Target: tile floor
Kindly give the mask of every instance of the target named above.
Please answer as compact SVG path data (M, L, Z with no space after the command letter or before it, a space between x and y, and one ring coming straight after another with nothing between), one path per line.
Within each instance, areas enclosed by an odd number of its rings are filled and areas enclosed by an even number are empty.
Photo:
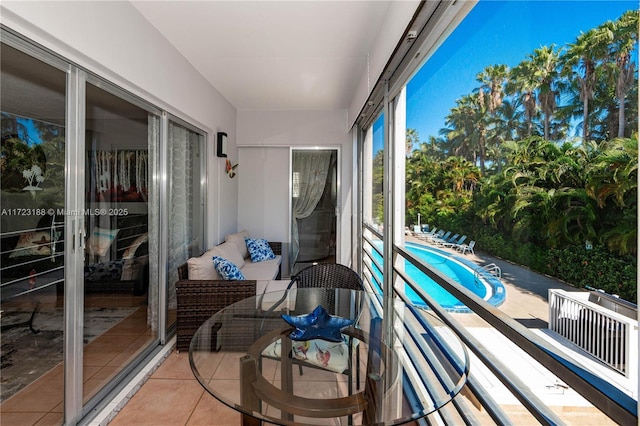
M109 425L116 426L145 425L191 425L240 425L240 415L234 410L226 406L207 393L195 378L189 364L188 353L172 351L167 358Z

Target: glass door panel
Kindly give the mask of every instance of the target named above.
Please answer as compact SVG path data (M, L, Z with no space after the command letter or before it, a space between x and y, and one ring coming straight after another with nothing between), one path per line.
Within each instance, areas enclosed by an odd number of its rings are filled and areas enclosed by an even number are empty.
M85 185L85 218L86 230L84 280L84 385L83 398L85 402L99 391L152 343L157 341L157 316L150 312L154 305L152 298L158 298L157 286L149 288L150 268L158 267L149 255L150 212L158 207L149 201L153 186L151 181L153 162L149 155L149 146L159 142L158 117L125 100L91 84L86 84Z
M3 43L1 47L0 103L1 117L0 192L1 226L0 293L2 354L0 411L2 424L33 424L36 419L46 418L49 424L62 424L63 388L64 292L65 286L64 271L65 149L65 104L67 73L47 64Z

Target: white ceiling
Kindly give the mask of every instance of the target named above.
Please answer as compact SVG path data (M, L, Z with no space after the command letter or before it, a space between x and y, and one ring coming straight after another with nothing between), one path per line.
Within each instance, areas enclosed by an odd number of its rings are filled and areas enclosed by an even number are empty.
M223 96L238 109L279 110L303 110L346 109L349 105L357 85L366 74L368 54L388 10L390 1L368 0L346 1L312 0L292 1L132 1L134 5L147 20L158 29Z

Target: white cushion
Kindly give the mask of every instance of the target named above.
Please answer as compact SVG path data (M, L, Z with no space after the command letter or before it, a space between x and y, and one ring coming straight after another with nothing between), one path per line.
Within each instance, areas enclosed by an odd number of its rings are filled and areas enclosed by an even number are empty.
M213 249L206 252L201 256L188 259L187 263L188 267L188 278L191 280L221 280L221 277L215 269L213 262L213 258L216 254Z
M276 254L276 258L255 263L251 262L246 262L242 270L243 275L245 276L247 280L275 280L279 271L279 266L281 262L281 256Z
M211 250L215 255L223 258L231 262L239 268L243 268L245 261L243 257L238 249L236 244L232 241L228 241L212 248Z
M243 258L247 258L249 255L245 240L245 237L249 238L249 233L247 230L243 230L237 233L228 235L225 238L225 242L233 242L237 247L239 252Z

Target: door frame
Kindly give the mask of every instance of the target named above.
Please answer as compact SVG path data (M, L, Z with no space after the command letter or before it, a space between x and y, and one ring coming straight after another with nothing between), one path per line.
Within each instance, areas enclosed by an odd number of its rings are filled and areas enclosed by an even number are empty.
M289 167L288 176L289 180L288 203L288 235L291 242L289 250L290 266L292 272L295 264L292 251L293 249L293 236L291 230L291 226L293 218L292 211L293 175L293 151L311 151L330 150L336 152L336 205L334 214L336 218L336 254L335 252L336 264L341 258L341 237L342 233L341 226L341 217L343 209L342 202L341 168L342 160L341 145L318 145L316 146L291 146L289 152Z

